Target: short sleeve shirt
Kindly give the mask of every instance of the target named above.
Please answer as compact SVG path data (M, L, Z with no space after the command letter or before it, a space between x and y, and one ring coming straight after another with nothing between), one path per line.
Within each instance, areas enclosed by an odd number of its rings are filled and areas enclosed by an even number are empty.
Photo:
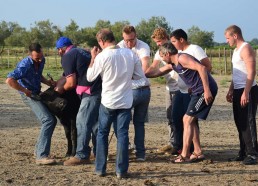
M101 77L99 76L96 80L92 82L88 82L86 76L87 70L91 60L91 56L89 52L88 52L83 49L73 47L75 48L71 48L68 52L63 55L61 61L64 72L65 77L68 77L74 74L76 74L77 82L77 88L85 87L89 87L90 90L88 94L93 94L102 92L101 91Z

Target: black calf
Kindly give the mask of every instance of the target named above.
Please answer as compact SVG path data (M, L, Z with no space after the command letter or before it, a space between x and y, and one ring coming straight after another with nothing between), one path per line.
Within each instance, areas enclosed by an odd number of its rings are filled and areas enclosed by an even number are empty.
M47 106L51 113L52 113L58 117L60 121L64 128L66 137L67 139L67 144L68 148L67 151L66 156L73 156L76 154L77 140L76 118L80 105L80 100L77 94L76 93L75 89L68 91L61 95L52 88L50 88L40 94L41 99L43 103Z

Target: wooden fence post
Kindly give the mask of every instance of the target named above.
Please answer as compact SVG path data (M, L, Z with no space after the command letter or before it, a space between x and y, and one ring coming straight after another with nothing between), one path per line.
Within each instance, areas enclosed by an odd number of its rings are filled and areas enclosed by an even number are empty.
M226 76L227 68L227 63L226 50L224 46L224 73Z

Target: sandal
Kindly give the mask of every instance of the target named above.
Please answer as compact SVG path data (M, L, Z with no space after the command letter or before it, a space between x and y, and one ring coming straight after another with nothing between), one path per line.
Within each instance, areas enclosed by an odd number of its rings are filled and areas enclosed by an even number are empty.
M171 161L174 163L189 163L190 161L190 159L186 157L184 157L181 155L177 156L174 160Z
M194 152L193 152L190 157L190 162L199 162L204 160L205 158L205 157L202 153L202 152L198 154Z

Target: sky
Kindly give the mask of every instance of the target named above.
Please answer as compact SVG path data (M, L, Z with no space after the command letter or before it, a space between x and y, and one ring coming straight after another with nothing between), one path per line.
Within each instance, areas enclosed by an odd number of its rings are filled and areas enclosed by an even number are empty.
M35 26L35 22L48 20L63 29L71 23L71 20L74 20L80 28L90 27L94 27L98 20L104 20L109 21L113 24L118 21L129 21L131 25L135 26L143 20L147 20L154 16L163 16L173 29L181 28L186 31L193 26L197 26L203 31L214 32L214 41L220 43L225 42L224 33L225 28L233 24L237 25L241 28L245 40L250 41L255 38L258 38L258 0L171 0L46 0L42 1L28 0L0 0L0 21L12 22L16 22L22 27L28 28Z

